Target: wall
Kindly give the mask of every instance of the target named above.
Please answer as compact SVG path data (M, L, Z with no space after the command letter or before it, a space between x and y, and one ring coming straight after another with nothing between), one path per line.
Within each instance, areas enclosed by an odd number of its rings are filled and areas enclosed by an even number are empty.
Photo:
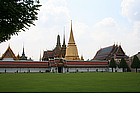
M63 72L65 73L70 72L108 72L108 68L64 68Z
M0 68L0 73L6 73L4 72L9 73L18 73L23 72L21 73L28 72L43 72L50 71L50 69L48 68Z

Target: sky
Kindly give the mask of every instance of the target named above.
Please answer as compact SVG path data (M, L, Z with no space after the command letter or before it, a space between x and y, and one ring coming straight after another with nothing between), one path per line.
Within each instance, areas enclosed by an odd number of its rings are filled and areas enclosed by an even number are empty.
M0 44L0 56L5 52L9 44L12 49L16 55L20 54L21 56L23 45L24 47L26 56L29 58L31 57L34 60L38 61L40 57L40 54L43 55L43 51L48 50L52 50L56 45L57 35L59 34L61 38L61 44L63 40L64 31L66 38L66 43L68 44L69 37L70 33L70 25L72 19L74 36L77 47L78 48L79 56L83 55L85 60L92 59L95 55L97 51L101 48L107 47L113 45L114 43L119 45L121 44L124 51L128 56L136 55L140 50L140 0L79 0L40 0L42 6L39 12L37 21L35 21L36 26L32 26L27 30L25 32L21 31L18 36L13 36L10 40Z

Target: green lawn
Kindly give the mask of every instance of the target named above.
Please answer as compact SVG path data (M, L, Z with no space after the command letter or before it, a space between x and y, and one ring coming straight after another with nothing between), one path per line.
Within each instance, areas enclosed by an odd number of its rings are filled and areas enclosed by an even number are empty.
M24 73L10 74L6 73L8 74L0 74L0 92L140 92L140 73L69 73L65 74L47 73Z

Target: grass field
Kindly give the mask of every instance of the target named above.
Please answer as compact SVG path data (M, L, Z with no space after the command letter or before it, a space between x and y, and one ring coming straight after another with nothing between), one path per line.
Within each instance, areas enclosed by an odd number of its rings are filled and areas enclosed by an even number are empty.
M0 74L0 92L81 92L131 92L140 92L140 73L69 73L65 74L51 73L20 73L14 74L10 73L12 74Z

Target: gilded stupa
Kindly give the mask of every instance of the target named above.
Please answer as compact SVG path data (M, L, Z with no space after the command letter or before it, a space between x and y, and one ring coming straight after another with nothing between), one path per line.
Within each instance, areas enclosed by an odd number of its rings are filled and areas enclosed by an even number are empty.
M66 47L66 52L65 59L68 60L80 60L78 53L78 51L77 47L75 43L73 32L72 27L72 21L71 23L71 27L70 36L67 48Z

